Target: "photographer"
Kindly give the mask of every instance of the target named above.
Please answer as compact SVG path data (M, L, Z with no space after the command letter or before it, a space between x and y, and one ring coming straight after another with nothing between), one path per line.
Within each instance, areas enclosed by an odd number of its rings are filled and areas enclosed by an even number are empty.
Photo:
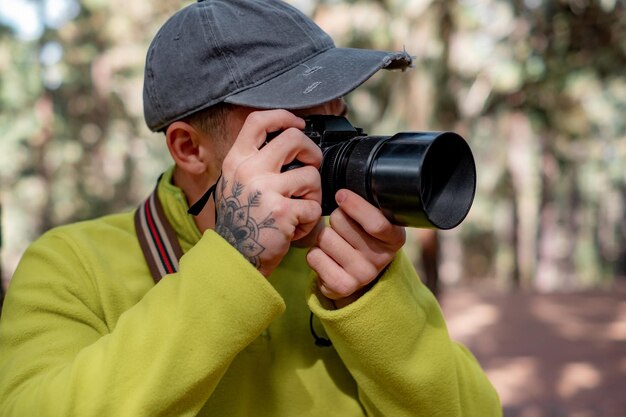
M334 195L338 205L326 224L321 217L320 148L303 133L306 115L340 115L347 112L342 98L379 69L405 69L412 63L408 54L335 48L330 38L309 19L290 6L277 1L206 1L185 7L164 24L147 51L144 87L144 114L150 129L163 132L175 165L161 176L154 193L133 213L120 214L51 230L34 243L24 256L9 288L0 328L0 416L73 416L282 416L489 416L502 414L496 394L470 352L450 340L439 307L400 250L406 238L403 228L391 224L380 211L355 193L344 189ZM282 167L296 160L305 166L282 172ZM269 133L281 132L267 143Z

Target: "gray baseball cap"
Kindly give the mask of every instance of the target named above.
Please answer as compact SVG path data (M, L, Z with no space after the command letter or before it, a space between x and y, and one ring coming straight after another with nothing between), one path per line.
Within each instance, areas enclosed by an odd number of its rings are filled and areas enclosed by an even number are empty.
M412 59L405 51L391 52L336 47L330 37L310 19L295 8L279 0L201 0L178 11L160 29L149 47L146 59L143 95L145 121L152 131L164 130L171 123L215 104L222 102L263 109L283 108L292 110L315 106L345 95L360 85L380 69L405 69L411 65Z

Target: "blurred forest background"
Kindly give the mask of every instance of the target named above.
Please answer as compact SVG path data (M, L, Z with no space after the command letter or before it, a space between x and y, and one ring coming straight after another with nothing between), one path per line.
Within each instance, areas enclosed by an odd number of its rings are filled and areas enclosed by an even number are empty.
M474 285L542 290L608 287L626 271L626 0L400 0L318 1L291 0L333 36L337 45L406 51L415 56L415 68L403 74L382 72L348 97L352 121L372 135L411 130L456 130L469 140L477 162L478 188L472 211L461 227L437 234L440 255L438 271L442 285ZM187 2L106 0L0 0L0 186L2 271L5 287L26 245L50 227L134 207L149 191L169 162L162 136L148 132L142 117L143 64L148 43L164 20ZM423 231L411 230L408 248L418 265Z

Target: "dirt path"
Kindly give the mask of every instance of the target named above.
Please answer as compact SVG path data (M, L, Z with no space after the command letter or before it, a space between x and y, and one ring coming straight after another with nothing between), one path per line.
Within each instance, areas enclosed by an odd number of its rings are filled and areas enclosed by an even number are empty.
M620 280L613 291L558 294L513 294L479 293L466 290L450 290L442 295L441 302L452 338L467 344L480 361L501 396L505 417L626 417L626 280Z

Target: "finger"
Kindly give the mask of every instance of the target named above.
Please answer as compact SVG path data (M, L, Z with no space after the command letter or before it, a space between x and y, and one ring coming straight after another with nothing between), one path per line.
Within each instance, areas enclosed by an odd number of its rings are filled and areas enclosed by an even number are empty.
M318 170L311 166L305 166L278 174L279 180L275 186L275 190L285 196L290 197L297 197L315 201L320 204L322 196L320 175Z
M319 234L326 226L321 216L317 222L308 233L297 239L295 239L291 242L291 246L295 248L310 248L316 244Z
M341 208L337 208L330 216L330 225L333 230L354 248L357 254L360 254L362 261L369 264L366 267L362 265L354 265L346 262L346 266L353 273L360 277L371 272L369 268L374 267L379 271L389 263L404 243L404 229L399 227L399 233L402 235L397 239L397 243L391 244L370 235L364 230L362 226L352 219Z
M314 247L309 250L306 260L309 265L318 275L318 286L323 295L330 299L337 300L347 297L352 294L360 288L360 283L352 277L342 268L327 254L323 250L318 247Z
M268 133L293 128L302 130L305 126L304 120L285 110L267 110L265 111L256 111L249 114L246 119L233 146L239 151L248 153L258 150L265 141Z
M383 215L382 211L375 207L357 194L347 189L341 189L336 194L336 200L339 207L352 219L357 223L370 235L381 241L398 247L404 245L405 235L404 228L394 225Z
M309 234L318 224L321 217L322 211L320 204L317 202L309 200L299 200L292 199L288 200L292 207L293 212L295 215L295 228L291 237L292 241L300 239Z
M378 259L378 255L388 249L388 245L381 240L369 235L363 228L363 227L347 215L340 207L331 213L329 221L331 228L355 249L364 253L367 259L372 260Z
M261 149L259 153L263 154L266 162L271 165L274 170L279 169L283 166L292 162L296 159L306 165L311 165L319 169L322 161L322 152L320 148L300 130L292 128L286 130L280 134Z
M317 246L321 249L358 282L363 285L371 281L372 278L377 276L379 272L379 266L377 262L379 257L376 253L370 253L370 251L361 251L356 249L341 235L333 228L325 228L318 236L318 241Z

